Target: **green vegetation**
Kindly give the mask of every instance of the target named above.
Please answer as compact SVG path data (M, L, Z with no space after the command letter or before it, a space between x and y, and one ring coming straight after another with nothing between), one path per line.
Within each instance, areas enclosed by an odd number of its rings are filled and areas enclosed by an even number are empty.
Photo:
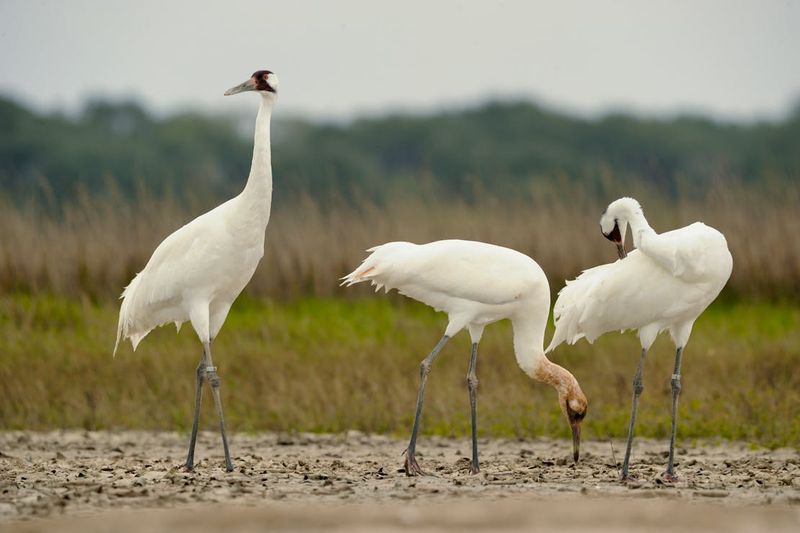
M405 435L411 425L420 361L441 336L446 317L398 296L346 298L305 298L282 302L244 297L237 302L213 350L223 381L222 393L229 425L233 430L317 431L336 432L351 429ZM46 429L64 427L111 428L188 429L199 343L188 325L177 335L171 326L155 330L133 354L127 343L112 360L117 305L56 296L15 294L0 297L0 336L4 344L0 367L0 428ZM800 372L800 308L796 304L716 303L698 320L685 357L679 438L714 437L741 439L769 446L796 446L800 439ZM565 437L568 433L550 386L530 381L515 365L508 322L488 327L479 354L479 416L482 435L531 437L544 435ZM630 404L631 382L639 351L635 334L609 334L592 345L561 346L551 358L575 372L591 403L584 430L586 438L624 437ZM461 334L448 345L432 371L423 422L423 432L467 437L469 429L468 395L464 382L468 361L468 336ZM647 362L638 434L665 438L669 425L672 348L665 334L655 343ZM204 427L216 428L209 394L205 395Z
M214 346L229 423L234 430L335 431L354 429L405 434L411 423L419 362L443 333L445 318L402 298L368 296L369 288L340 289L337 281L363 258L366 247L392 240L477 239L515 248L534 257L548 274L553 292L585 268L615 259L615 252L597 231L598 215L610 200L626 194L639 198L653 226L662 232L700 219L725 233L734 258L734 273L721 298L698 321L685 358L680 437L732 437L776 447L800 442L800 238L800 107L782 122L736 125L696 117L650 120L617 114L595 119L575 118L526 103L496 103L426 116L392 116L332 125L277 118L273 127L275 191L265 257ZM200 347L189 327L176 336L168 327L151 334L135 355L126 348L112 361L118 295L166 235L242 188L251 158L251 125L190 112L159 118L135 103L90 102L79 116L40 115L0 96L0 428L187 428ZM549 387L531 383L514 365L508 323L487 330L479 358L481 430L484 434L566 436L568 430ZM594 344L560 348L553 358L575 372L591 402L585 433L596 438L624 435L638 345L635 335L607 335ZM468 339L457 338L435 365L426 402L425 432L468 435L467 387ZM674 358L668 340L658 340L647 363L639 434L664 437L669 427L669 378ZM210 426L213 410L207 406L204 421Z
M322 124L287 119L278 111L274 128L275 197L281 201L306 195L327 199L338 196L387 203L397 192L428 193L471 200L485 188L507 199L527 190L532 182L566 183L598 193L611 182L627 185L645 183L671 199L683 196L702 197L710 186L737 178L749 183L797 180L800 175L800 108L780 123L727 124L696 116L654 120L619 114L593 119L577 118L528 103L508 102L422 116L392 116L359 120L344 124ZM238 190L250 164L252 115L241 121L189 112L158 118L136 103L91 101L77 117L38 114L0 96L0 180L6 192L18 200L36 193L55 204L82 191L100 192L119 188L128 199L141 186L160 195L170 190L222 195Z

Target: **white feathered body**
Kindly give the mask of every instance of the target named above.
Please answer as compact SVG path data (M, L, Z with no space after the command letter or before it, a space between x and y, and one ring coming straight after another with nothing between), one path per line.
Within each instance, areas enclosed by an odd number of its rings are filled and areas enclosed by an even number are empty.
M565 341L571 344L584 337L591 342L604 333L617 330L638 329L643 344L648 346L659 332L669 329L675 343L682 346L688 339L693 322L718 295L728 280L732 270L732 258L723 235L715 229L699 222L679 229L659 234L653 232L642 235L638 249L632 251L625 259L586 270L561 290L554 307L554 319L556 330L547 352Z
M370 254L357 269L343 279L347 285L368 280L377 288L397 289L400 293L448 314L451 322L447 334L451 335L466 326L482 327L495 321L527 313L532 305L544 309L545 321L549 310L549 286L543 271L535 261L526 255L511 249L480 242L459 240L443 240L420 245L407 242L391 242L369 249Z
M189 320L193 306L207 305L209 310L209 328L211 338L215 337L224 322L231 305L250 280L264 252L265 220L242 220L240 209L240 197L235 197L188 223L167 237L156 249L144 269L140 271L123 292L118 329L118 340L129 337L134 348L153 328L170 323L180 324Z
M202 342L213 340L219 331L233 302L252 277L264 253L265 231L270 217L272 186L270 138L270 119L274 98L268 95L263 98L256 121L253 161L247 183L242 193L188 223L167 237L156 249L144 269L135 276L123 292L114 353L122 339L129 338L134 348L153 328L174 322L177 327L190 320Z

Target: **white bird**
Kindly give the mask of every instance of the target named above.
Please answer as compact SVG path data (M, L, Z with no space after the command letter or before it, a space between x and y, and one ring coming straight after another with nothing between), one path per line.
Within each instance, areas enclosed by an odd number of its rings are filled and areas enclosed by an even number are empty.
M222 326L232 304L251 278L264 252L265 230L270 217L272 186L270 135L270 119L277 97L278 77L267 69L256 72L245 82L224 92L226 96L253 90L262 97L256 121L252 165L246 185L240 194L188 223L167 237L156 249L143 270L137 274L123 292L114 354L121 339L130 339L133 349L153 328L173 322L178 329L183 322L189 320L203 345L203 354L196 372L196 390L193 427L185 468L192 471L203 383L206 378L210 383L220 424L227 472L233 469L229 452L219 391L220 379L211 358L211 344Z
M424 474L414 456L426 380L434 360L447 341L464 328L468 329L472 342L471 356L467 378L471 408L472 438L471 473L479 472L477 444L476 397L478 381L476 375L477 347L486 325L507 318L512 321L516 362L529 377L552 385L558 391L559 405L572 427L574 460L578 461L581 423L587 410L587 401L576 379L570 372L546 359L543 348L544 334L549 313L550 293L548 281L539 265L531 258L514 250L485 243L459 240L444 240L421 245L405 242L391 242L369 249L370 255L350 274L342 278L347 286L368 280L379 289L397 289L400 293L448 314L449 322L442 338L420 365L420 381L415 417L410 442L405 454L406 475Z
M639 364L633 382L633 398L626 451L622 469L622 480L629 479L628 468L639 397L643 389L642 372L645 355L659 333L668 330L676 348L675 365L671 380L672 398L672 422L668 463L665 477L669 482L677 479L674 472L674 452L678 399L681 388L680 379L681 357L696 319L718 295L731 275L732 258L722 233L700 222L661 234L656 233L649 225L638 202L631 198L621 198L611 203L600 219L601 232L617 246L621 260L586 270L561 290L554 307L555 332L547 353L566 340L571 345L584 336L590 343L608 331L637 329L642 349ZM628 224L631 228L635 250L625 256L624 243Z

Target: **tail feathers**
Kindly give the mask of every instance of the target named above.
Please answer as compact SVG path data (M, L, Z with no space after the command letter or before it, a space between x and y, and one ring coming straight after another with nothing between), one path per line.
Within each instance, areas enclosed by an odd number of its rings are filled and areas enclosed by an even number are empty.
M390 255L392 251L408 246L410 243L402 242L392 242L370 248L366 251L370 253L354 271L340 279L342 280L341 286L350 286L360 282L369 281L376 287L376 292L383 288L387 293L392 287L386 284L386 276L382 276L387 270L391 268L391 259Z
M552 339L544 353L549 353L562 343L573 344L582 338L586 337L583 321L587 306L593 297L593 289L598 278L594 274L600 272L605 265L586 270L574 280L567 281L565 286L560 290L553 311L553 318L556 328ZM594 338L588 337L590 343Z
M564 340L564 335L559 335L557 330L553 336L550 343L545 350L545 354L549 353L562 343Z
M340 286L351 286L360 282L369 281L375 286L375 292L377 292L383 288L388 292L389 288L382 283L381 283L372 278L376 273L375 267L363 269L363 263L362 266L346 276L339 279L343 280Z
M120 341L126 339L130 340L132 347L133 351L135 352L141 340L145 338L149 332L149 330L142 333L127 333L123 331L118 328L117 338L115 344L113 352L113 357L115 357Z
M341 282L340 286L350 286L359 282L366 281L369 274L375 270L375 267L364 268L364 262L359 267L349 274L341 278L342 282Z
M556 329L552 339L544 353L549 353L562 343L566 341L569 344L573 344L585 336L585 333L581 331L580 324L580 316L583 311L575 306L571 307L558 314L554 308L554 313Z
M134 320L134 312L136 300L136 290L139 284L141 274L137 274L130 283L123 291L120 297L122 301L120 309L116 340L113 352L115 358L120 342L125 339L130 339L134 352L140 341L150 332L136 332L132 331Z
M118 325L118 327L117 334L115 343L112 354L112 358L115 358L116 354L122 334L121 330Z

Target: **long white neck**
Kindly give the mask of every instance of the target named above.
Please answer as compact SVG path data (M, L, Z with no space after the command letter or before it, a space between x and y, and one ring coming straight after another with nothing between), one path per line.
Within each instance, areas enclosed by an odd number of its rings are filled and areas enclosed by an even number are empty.
M633 243L635 248L639 248L641 246L642 236L655 235L656 233L651 227L645 217L641 209L639 208L631 212L628 217L628 222L631 228Z
M529 377L536 379L537 372L542 363L547 360L543 350L544 340L544 334L546 323L546 316L544 322L527 316L512 320L513 334L513 341L516 359L519 366Z
M270 128L271 117L275 101L274 95L268 94L262 97L255 127L253 157L249 176L244 189L240 195L240 199L244 205L240 207L259 219L265 227L269 219L271 207L272 183Z
M517 362L521 369L532 379L547 383L557 389L560 394L565 394L575 379L566 369L552 362L544 355L544 337L546 324L549 314L549 299L545 305L538 305L519 317L512 319L512 324L514 336L514 349Z

